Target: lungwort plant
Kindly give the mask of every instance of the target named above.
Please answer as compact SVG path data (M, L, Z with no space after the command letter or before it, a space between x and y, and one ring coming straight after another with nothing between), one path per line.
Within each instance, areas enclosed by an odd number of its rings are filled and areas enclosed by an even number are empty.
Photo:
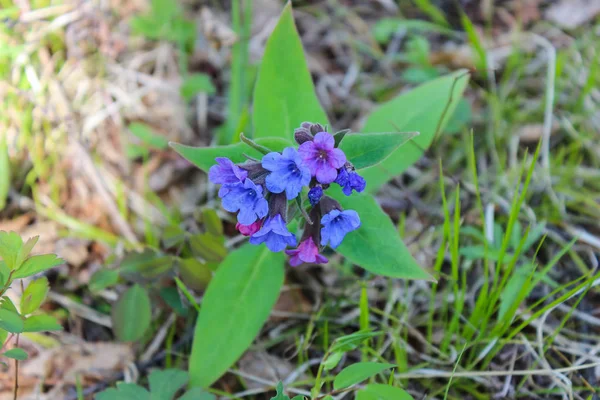
M276 301L284 281L285 251L292 266L302 263L325 263L332 248L352 263L374 274L395 278L432 280L431 276L418 265L401 239L395 226L372 196L383 184L401 173L421 156L452 115L468 80L463 70L431 81L377 107L367 118L361 133L338 132L330 134L328 117L318 101L289 3L285 8L267 44L254 91L251 139L241 134L236 143L223 146L197 148L171 143L177 152L208 174L211 181L220 185L218 194L226 211L237 212L238 230L251 238L248 243L231 252L219 266L204 296L197 322L189 369L191 386L209 387L245 352L259 332Z

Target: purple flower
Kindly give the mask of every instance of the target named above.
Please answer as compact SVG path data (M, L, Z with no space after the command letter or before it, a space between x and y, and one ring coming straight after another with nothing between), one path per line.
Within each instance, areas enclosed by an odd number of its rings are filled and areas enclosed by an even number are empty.
M308 238L301 242L297 249L287 250L284 252L288 255L291 256L289 261L291 266L297 266L303 263L303 262L307 263L318 264L327 263L328 259L320 254L319 255L319 250L312 237L308 237Z
M308 194L308 198L310 203L313 207L317 205L323 195L323 190L321 186L317 185L309 190Z
M296 198L304 186L309 184L311 177L309 169L303 164L300 156L296 150L290 146L284 149L282 154L276 152L272 152L265 155L262 160L262 167L272 172L266 178L266 186L269 191L273 193L281 193L285 191L288 200Z
M341 211L337 209L334 209L322 217L321 222L323 226L321 230L321 245L325 246L329 241L329 245L333 248L336 248L340 245L346 234L359 228L361 224L360 219L357 212L353 210L349 210Z
M298 151L301 155L302 159L308 167L312 176L316 176L318 182L324 184L328 184L334 181L337 176L337 169L341 168L346 161L346 157L342 150L334 147L335 141L332 135L326 132L319 132L314 136L314 140L305 142L301 144Z
M285 222L280 214L273 216L266 219L261 229L250 237L249 243L256 245L263 243L265 243L268 249L274 252L278 252L284 250L288 246L296 246L296 237L288 231Z
M353 190L360 193L365 190L366 184L365 179L352 170L348 171L345 167L340 169L337 177L334 182L340 185L343 189L343 193L347 196L351 195Z
M268 212L268 204L262 193L263 191L262 187L257 185L249 179L245 179L244 183L226 184L220 189L219 194L222 199L223 208L230 212L234 212L239 211L237 219L240 224L249 225L253 223L258 219L265 217Z
M214 160L218 163L210 167L209 172L209 180L216 184L232 184L244 181L247 177L247 172L236 165L230 159L223 157L218 157Z
M258 220L253 223L249 225L244 225L239 223L236 223L236 228L242 235L246 236L250 236L257 232L261 228L262 222L261 220Z

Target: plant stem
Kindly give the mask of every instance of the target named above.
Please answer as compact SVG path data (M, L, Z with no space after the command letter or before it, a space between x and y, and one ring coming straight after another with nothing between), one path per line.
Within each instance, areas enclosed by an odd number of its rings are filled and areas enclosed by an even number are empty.
M245 143L256 150L262 153L263 154L267 154L271 152L272 151L268 148L264 146L260 145L251 139L247 138L244 134L244 132L240 133L240 137L241 141Z
M17 400L19 380L19 360L15 360L15 378L14 383L13 400ZM20 346L19 345L19 339L20 335L18 334L17 333L16 340L16 347Z

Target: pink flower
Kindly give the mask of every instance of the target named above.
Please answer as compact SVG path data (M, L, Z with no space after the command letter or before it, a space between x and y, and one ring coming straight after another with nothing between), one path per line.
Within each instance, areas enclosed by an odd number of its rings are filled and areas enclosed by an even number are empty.
M244 225L240 223L236 223L236 228L242 235L246 236L250 236L260 230L262 222L261 220L258 220L253 223L249 225Z
M331 183L336 179L338 172L337 170L343 166L346 161L346 157L342 150L335 148L335 141L332 135L326 132L319 132L314 137L314 141L307 141L301 144L298 151L304 163L310 171L311 175L316 177L317 181L322 184L327 184Z
M317 264L327 263L328 259L320 254L317 246L313 241L312 237L308 237L308 238L301 242L297 249L290 250L286 250L285 253L290 256L291 256L289 261L291 266L298 266L304 262L308 263Z

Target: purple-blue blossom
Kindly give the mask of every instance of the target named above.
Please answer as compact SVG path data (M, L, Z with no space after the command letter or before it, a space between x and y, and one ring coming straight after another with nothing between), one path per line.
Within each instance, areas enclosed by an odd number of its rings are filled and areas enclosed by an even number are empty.
M247 172L235 164L227 158L223 157L218 157L214 160L218 163L209 169L209 180L216 184L232 184L244 181L247 177Z
M290 256L289 262L291 266L297 266L303 263L322 264L327 263L328 259L319 253L319 248L314 242L313 237L308 237L307 239L303 240L300 244L297 249L287 250L286 249L285 253Z
M349 170L345 167L340 169L337 177L334 182L338 184L342 187L343 193L347 196L351 195L353 190L360 193L365 190L366 184L366 180L353 170Z
M300 156L296 150L291 147L286 147L282 153L272 152L265 155L262 160L262 167L270 172L267 176L265 181L267 189L273 193L285 193L288 200L296 198L301 191L303 186L307 186L310 182L311 176L309 169L304 165Z
M321 199L323 195L323 188L319 185L317 185L310 189L307 196L311 205L314 207L318 204Z
M331 183L336 179L338 172L337 170L343 166L346 161L346 157L342 150L335 148L335 141L332 135L326 132L318 132L312 141L307 141L301 144L298 151L304 162L309 169L312 176L315 176L317 181L322 184L327 184Z
M296 237L288 231L285 221L280 214L275 215L275 216L267 218L263 224L262 228L251 236L250 243L256 245L263 243L265 243L268 249L274 252L278 252L283 250L288 246L292 247L296 246Z
M337 248L341 243L346 235L347 234L359 228L361 224L360 219L357 212L353 210L346 210L342 211L338 209L333 209L322 217L321 222L322 226L321 231L321 245L326 246L328 243L330 247Z
M222 199L223 208L230 212L238 212L237 219L240 224L249 225L253 223L258 219L265 217L268 213L268 204L263 195L263 189L260 185L256 185L251 179L245 179L243 183L227 184L222 186L218 194Z

